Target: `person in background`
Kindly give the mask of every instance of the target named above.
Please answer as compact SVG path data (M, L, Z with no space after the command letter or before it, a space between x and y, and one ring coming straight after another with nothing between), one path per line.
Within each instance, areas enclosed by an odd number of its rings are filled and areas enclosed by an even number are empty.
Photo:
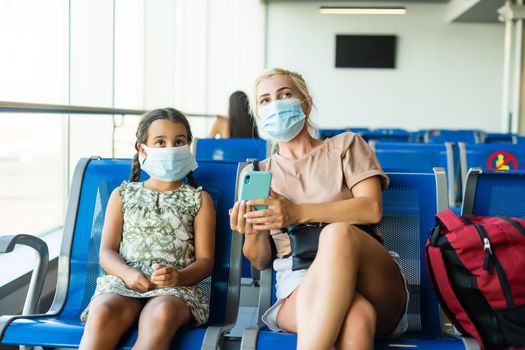
M253 117L250 112L248 97L243 91L236 91L230 95L229 102L229 107L228 118L219 114L208 136L210 138L258 138L257 126Z

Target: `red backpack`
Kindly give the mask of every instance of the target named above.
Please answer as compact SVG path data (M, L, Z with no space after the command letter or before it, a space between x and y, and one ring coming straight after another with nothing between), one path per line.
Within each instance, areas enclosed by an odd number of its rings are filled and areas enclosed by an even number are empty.
M427 242L425 252L427 270L434 291L442 308L456 328L462 333L474 337L484 349L525 348L525 219L502 216L487 217L477 216L459 216L449 209L437 213L437 224L433 229Z

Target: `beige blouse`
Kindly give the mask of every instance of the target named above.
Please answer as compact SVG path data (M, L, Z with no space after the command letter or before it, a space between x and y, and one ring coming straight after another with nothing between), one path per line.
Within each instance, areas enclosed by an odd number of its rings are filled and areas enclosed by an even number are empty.
M271 186L274 191L283 195L293 202L300 203L322 203L354 198L351 191L353 186L363 180L373 176L378 176L383 190L388 184L389 180L368 144L357 134L347 132L328 139L314 149L310 153L299 159L295 160L288 159L280 155L276 154L258 163L260 170L272 172L272 181ZM291 253L289 235L276 230L271 232L277 251L277 256L281 258Z

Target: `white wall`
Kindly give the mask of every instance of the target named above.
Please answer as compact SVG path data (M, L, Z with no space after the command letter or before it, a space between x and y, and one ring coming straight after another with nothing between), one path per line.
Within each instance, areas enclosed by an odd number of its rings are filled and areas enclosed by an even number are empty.
M432 128L480 128L491 131L500 131L501 125L500 119L503 60L503 41L504 29L502 24L451 24L446 21L446 4L405 4L408 13L402 16L322 15L318 13L319 3L312 2L302 3L283 2L270 4L268 14L268 38L267 67L280 66L299 71L310 85L318 108L318 114L313 118L320 127L366 126L371 127L400 127L409 129ZM398 36L397 58L396 69L363 69L335 68L335 34L393 34Z

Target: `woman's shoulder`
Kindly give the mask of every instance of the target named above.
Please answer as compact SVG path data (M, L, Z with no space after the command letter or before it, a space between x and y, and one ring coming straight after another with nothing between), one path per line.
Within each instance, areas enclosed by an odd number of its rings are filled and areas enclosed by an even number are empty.
M332 145L333 148L343 149L345 150L349 148L352 144L357 143L362 143L360 142L366 143L362 137L358 134L349 131L337 135L327 139L327 142Z

